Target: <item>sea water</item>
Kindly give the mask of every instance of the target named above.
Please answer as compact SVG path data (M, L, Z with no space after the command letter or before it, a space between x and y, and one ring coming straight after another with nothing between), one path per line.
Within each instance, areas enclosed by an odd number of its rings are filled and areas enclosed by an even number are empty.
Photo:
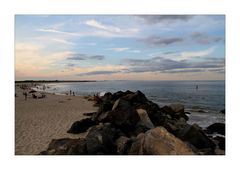
M104 92L111 92L124 91L128 90L135 91L140 90L145 94L148 99L156 103L161 107L174 103L180 103L185 106L185 110L191 113L189 116L190 118L188 122L191 124L196 123L203 127L205 127L213 123L218 122L225 122L225 114L218 113L220 110L225 109L225 81L127 81L124 80L120 81L110 81L88 82L61 83L56 83L46 84L50 88L45 89L49 92L60 93L64 94L70 91L74 91L75 95L91 95Z

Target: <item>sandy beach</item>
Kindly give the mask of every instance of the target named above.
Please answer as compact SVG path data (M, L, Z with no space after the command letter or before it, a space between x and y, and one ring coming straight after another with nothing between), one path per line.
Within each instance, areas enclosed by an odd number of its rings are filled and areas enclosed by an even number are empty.
M38 99L34 99L29 95L26 101L23 94L23 90L18 87L17 86L15 92L17 96L15 99L15 155L31 155L38 154L42 151L47 149L48 145L52 139L56 139L68 137L73 138L80 138L82 134L80 135L68 134L67 131L71 126L74 121L80 120L86 117L82 114L88 112L93 112L97 110L97 108L93 106L93 102L87 100L80 96L68 96L62 95L46 94L46 98Z

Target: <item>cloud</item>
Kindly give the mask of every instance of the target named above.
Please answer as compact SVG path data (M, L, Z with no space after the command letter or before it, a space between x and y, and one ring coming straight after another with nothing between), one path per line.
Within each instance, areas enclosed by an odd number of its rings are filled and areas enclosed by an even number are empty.
M77 74L79 76L84 76L99 75L109 75L117 73L119 73L119 71L93 71L89 72Z
M56 29L37 29L37 31L42 32L52 33L63 34L73 36L79 36L79 34L71 32L60 31Z
M197 57L202 57L210 55L214 50L214 47L212 47L210 48L205 50L195 51L189 51L177 53L173 53L173 56L176 57L177 60L184 60Z
M186 22L190 20L190 19L194 17L193 15L139 15L137 16L143 19L145 23L150 24L163 23L168 24L172 24L172 23L181 21L182 22Z
M195 32L194 31L191 35L191 39L196 42L200 44L208 44L213 43L220 42L224 40L224 38L219 36L211 36L205 33Z
M216 69L223 68L225 64L225 60L222 58L216 59L216 60L212 58L208 58L203 61L199 62L186 60L179 60L181 61L160 57L154 57L150 59L126 59L122 62L128 67L129 72L138 72L136 73L145 72L152 72L173 73L177 72L177 70L180 72L191 72L190 70L194 70L193 72L198 72L206 70L211 71L215 71L212 69Z
M151 36L149 37L148 37L144 39L142 39L143 42L149 45L159 46L164 45L169 45L181 42L185 41L183 40L185 39L178 37L173 37L167 38L156 36Z
M84 22L85 24L86 25L96 29L98 29L87 33L86 34L90 36L107 37L130 37L134 35L139 32L139 29L137 28L121 28L116 26L104 24L100 22L93 19L92 20L88 20Z
M124 47L122 48L110 48L106 50L111 50L117 52L121 52L129 50L131 48Z
M67 41L63 39L55 38L51 38L53 39L49 39L52 41L63 44L68 45L75 45L75 43L68 41Z
M101 55L90 55L78 53L74 53L73 55L72 53L70 57L67 57L67 60L104 60L105 58L105 56Z
M95 20L87 20L85 23L86 25L100 29L110 32L119 33L123 31L119 28L114 26L108 25L103 24Z

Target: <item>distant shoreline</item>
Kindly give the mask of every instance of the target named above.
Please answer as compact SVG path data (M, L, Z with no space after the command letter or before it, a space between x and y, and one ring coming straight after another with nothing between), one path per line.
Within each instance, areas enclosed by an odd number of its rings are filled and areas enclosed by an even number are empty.
M224 81L225 83L225 80L22 80L20 81L15 81L15 83L67 83L84 82L98 82L115 81L155 81L172 82L177 82L175 81L182 82L190 82L195 81L193 82L208 81Z
M15 81L15 83L64 83L79 82L100 82L102 81L92 80L26 80L22 81ZM104 79L103 81L105 81Z

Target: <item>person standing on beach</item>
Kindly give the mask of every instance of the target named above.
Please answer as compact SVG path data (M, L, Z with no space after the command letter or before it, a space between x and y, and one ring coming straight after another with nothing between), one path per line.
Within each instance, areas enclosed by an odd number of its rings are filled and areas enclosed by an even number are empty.
M27 92L23 92L23 94L25 97L25 102L27 99Z
M72 95L72 91L70 89L70 95Z
M196 90L198 90L198 85L196 85Z

